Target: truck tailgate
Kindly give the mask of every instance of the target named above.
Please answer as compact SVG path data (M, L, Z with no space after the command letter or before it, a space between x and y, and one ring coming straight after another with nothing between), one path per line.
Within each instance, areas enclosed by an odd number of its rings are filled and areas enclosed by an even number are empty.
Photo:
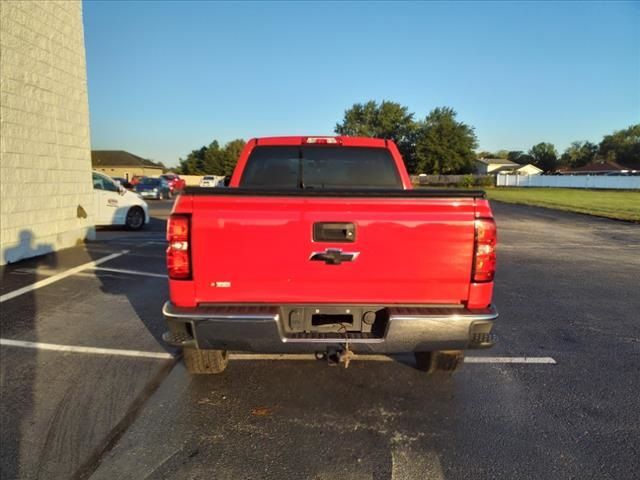
M474 243L474 198L353 198L242 196L192 196L192 258L196 303L259 303L282 304L286 303L405 304L460 304L468 298ZM314 225L322 222L354 224L353 241L314 241ZM345 259L334 264L323 260L325 252L340 249Z

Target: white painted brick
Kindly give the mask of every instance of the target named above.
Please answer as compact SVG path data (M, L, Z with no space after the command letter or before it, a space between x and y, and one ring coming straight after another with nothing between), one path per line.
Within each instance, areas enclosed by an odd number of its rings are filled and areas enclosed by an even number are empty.
M89 118L81 2L77 0L46 1L40 0L23 1L3 0L0 10L1 45L0 68L0 134L0 210L2 217L0 228L0 264L6 260L4 252L20 243L20 233L32 232L34 245L49 245L55 249L69 247L92 231L92 219L78 219L76 213L77 205L83 205L89 213L93 205L90 152Z

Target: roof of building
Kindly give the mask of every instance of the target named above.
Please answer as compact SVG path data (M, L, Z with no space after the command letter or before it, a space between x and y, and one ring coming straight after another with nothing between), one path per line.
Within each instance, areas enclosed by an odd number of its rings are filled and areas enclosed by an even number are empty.
M515 166L520 165L507 159L493 158L478 158L477 161L487 165L491 164L496 165Z
M544 171L543 170L536 166L530 163L524 165L522 165L516 170L521 170L526 168L527 167L532 167L536 170L540 172Z
M91 152L92 162L92 166L97 167L135 167L158 168L162 168L162 166L157 163L122 150L94 150Z
M538 172L542 172L542 170L536 166L530 163L524 165L516 164L503 165L491 171L492 174L497 173L511 173L520 171L525 169L530 166Z
M597 160L585 165L580 167L568 169L564 172L601 172L620 171L627 170L629 169L621 165L614 161L606 160Z
M491 174L497 173L508 172L512 172L518 169L520 165L503 165L491 171Z

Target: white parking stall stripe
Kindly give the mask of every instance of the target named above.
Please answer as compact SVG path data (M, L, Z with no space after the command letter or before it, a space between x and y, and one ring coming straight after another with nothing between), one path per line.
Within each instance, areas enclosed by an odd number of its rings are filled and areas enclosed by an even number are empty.
M119 356L164 359L172 359L175 357L169 353L163 352L153 352L133 350L74 346L47 343L23 341L7 339L0 339L0 345L13 347L62 352Z
M175 358L172 354L164 352L150 352L146 351L77 346L25 341L0 338L0 345L4 346L63 352L120 356L165 359ZM514 364L554 364L558 363L551 357L465 357L465 363ZM236 361L278 360L285 361L308 361L317 360L315 354L275 354L229 353L229 359ZM388 355L356 355L353 361L396 362L395 358Z
M471 356L464 358L465 363L490 364L556 364L557 362L552 357L483 357ZM274 360L297 361L307 361L316 359L315 354L261 354L239 353L232 353L228 355L230 360L250 361L253 360ZM395 362L397 359L391 356L370 354L372 355L355 355L354 361Z
M556 364L557 362L551 357L465 357L465 363L491 363L514 364Z
M113 259L129 253L129 250L123 250L123 251L106 256L94 261L83 264L72 268L60 273L21 288L0 296L0 303L4 302L22 295L24 294L51 284L94 266L98 265Z
M89 267L95 271L101 271L134 275L151 277L160 278L168 278L167 274L161 274L149 272L144 272L135 270L123 269L104 267Z

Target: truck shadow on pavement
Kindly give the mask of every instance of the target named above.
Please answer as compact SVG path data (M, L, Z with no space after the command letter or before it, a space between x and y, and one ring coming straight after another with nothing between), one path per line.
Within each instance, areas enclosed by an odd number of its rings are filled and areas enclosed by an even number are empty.
M176 353L175 349L167 345L161 338L166 328L162 314L162 307L169 295L167 278L153 277L108 271L95 270L94 275L100 282L100 290L105 294L116 299L121 299L129 306L133 313L132 318L125 319L131 322L139 321L153 337L155 341L154 347L159 347L165 351ZM147 245L150 231L145 230L137 232L121 232L120 238L125 242L113 245L129 251L129 253L106 263L103 267L127 270L158 275L166 275L164 238L153 241L151 245ZM157 235L157 231L165 231L166 220L152 218L151 222L156 226L150 229L152 234ZM90 251L91 256L95 261L104 256L102 251ZM142 237L137 240L136 236Z

